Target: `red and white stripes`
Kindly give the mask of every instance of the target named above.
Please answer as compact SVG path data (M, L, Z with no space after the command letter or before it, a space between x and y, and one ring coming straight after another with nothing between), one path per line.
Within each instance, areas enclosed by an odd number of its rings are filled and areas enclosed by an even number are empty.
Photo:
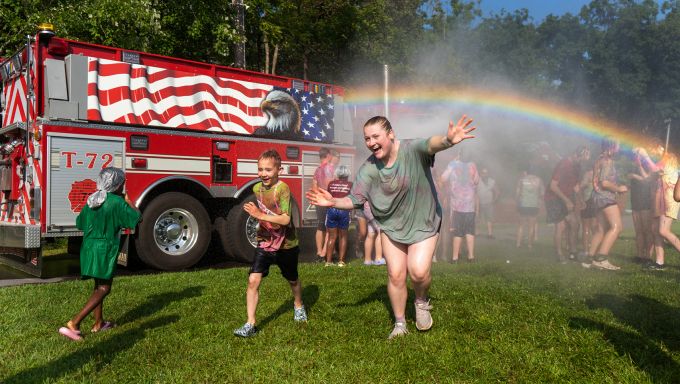
M267 118L260 110L260 103L273 86L232 79L226 79L160 68L89 57L88 88L88 120L94 120L141 125L152 125L176 128L187 128L205 131L219 131L251 134L256 128L266 124Z

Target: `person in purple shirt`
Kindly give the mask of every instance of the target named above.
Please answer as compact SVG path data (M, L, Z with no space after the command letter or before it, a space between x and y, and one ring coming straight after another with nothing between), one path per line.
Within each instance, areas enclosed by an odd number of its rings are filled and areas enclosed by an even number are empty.
M440 179L440 183L448 187L449 210L451 227L448 229L453 235L453 243L452 241L453 252L452 259L453 263L457 263L463 238L465 238L468 254L468 261L472 262L474 260L475 220L475 211L477 186L479 182L480 178L476 165L472 162L465 162L460 160L461 156L459 152L449 164Z

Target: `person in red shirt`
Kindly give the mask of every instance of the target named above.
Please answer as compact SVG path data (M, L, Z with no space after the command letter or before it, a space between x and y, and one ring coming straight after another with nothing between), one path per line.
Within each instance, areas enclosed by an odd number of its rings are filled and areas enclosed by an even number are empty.
M337 151L326 148L319 149L320 164L315 170L313 178L313 188L319 188L326 189L329 182L333 180L335 167L339 159ZM327 208L316 206L317 228L315 235L315 239L318 257L323 260L326 256L327 231L325 225Z
M548 188L544 196L546 210L547 222L555 224L554 237L554 244L559 261L565 263L567 259L562 248L562 240L566 229L569 249L567 250L570 259L575 259L577 254L578 222L574 209L576 200L575 191L580 179L581 163L590 160L590 151L587 147L581 146L568 157L563 159L557 164Z

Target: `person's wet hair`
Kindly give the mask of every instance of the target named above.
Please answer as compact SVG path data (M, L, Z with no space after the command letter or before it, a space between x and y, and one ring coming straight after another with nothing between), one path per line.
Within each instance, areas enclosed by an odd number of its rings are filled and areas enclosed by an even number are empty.
M382 116L375 116L371 118L364 124L364 128L371 125L378 125L385 129L388 134L391 130L392 132L392 127L389 121L386 117Z
M338 166L335 172L335 176L339 179L347 179L351 176L351 172L348 166L344 165L339 165L341 166Z
M271 149L264 152L259 156L258 161L264 159L270 159L274 161L275 165L277 168L281 166L281 158L279 154L276 150Z

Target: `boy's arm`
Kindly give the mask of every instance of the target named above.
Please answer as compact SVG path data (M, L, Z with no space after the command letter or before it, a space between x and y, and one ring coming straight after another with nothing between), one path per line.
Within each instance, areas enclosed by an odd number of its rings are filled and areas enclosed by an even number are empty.
M250 215L256 219L260 221L265 221L283 226L287 226L290 222L290 216L284 213L279 215L273 214L267 214L262 211L254 202L249 202L244 205L244 210Z

